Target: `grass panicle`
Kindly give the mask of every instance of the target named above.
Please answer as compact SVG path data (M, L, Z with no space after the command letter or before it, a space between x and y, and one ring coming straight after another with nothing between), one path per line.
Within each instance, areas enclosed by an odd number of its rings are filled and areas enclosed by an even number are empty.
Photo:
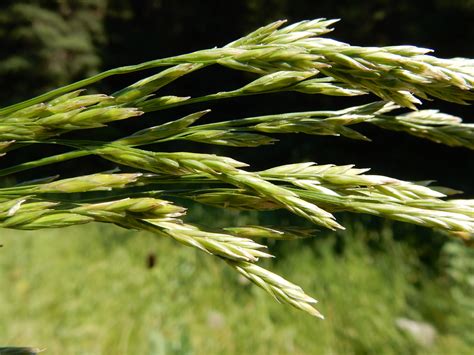
M450 146L474 149L474 127L457 117L434 110L416 110L421 100L435 98L464 105L474 100L474 60L463 58L441 59L431 55L432 50L410 46L363 47L350 45L326 37L336 20L317 19L288 25L283 21L276 21L226 45L110 70L51 91L34 98L0 109L0 155L13 154L27 145L55 144L69 147L67 152L0 168L0 177L8 177L8 184L0 185L0 228L29 230L64 227L93 222L109 223L128 229L147 231L216 256L279 301L318 317L324 318L314 307L316 300L305 294L302 288L255 264L261 259L273 257L261 240L297 240L311 237L315 230L275 226L242 225L213 228L191 224L186 221L187 210L176 202L185 199L219 207L261 211L285 209L323 228L334 230L345 228L334 218L336 213L342 211L368 214L442 230L456 237L468 240L474 235L474 200L450 198L458 191L424 182L415 183L379 175L366 174L368 170L352 166L320 165L311 162L283 165L255 172L245 163L229 157L203 153L153 151L142 146L180 140L235 147L254 147L277 143L276 134L331 135L366 141L371 139L354 129L363 124L406 133ZM63 134L84 129L94 130L110 123L176 107L275 92L294 92L313 95L352 96L374 94L383 100L341 110L295 112L204 122L208 109L150 127L112 141L90 140L64 139ZM220 65L232 70L246 71L255 75L250 81L233 90L212 92L201 96L183 96L161 95L161 89L187 75L211 65ZM124 168L124 173L116 171L64 178L55 175L24 182L18 182L16 173L91 155L110 161ZM85 88L106 78L151 69L156 72L112 93L87 94ZM396 112L408 108L414 111Z

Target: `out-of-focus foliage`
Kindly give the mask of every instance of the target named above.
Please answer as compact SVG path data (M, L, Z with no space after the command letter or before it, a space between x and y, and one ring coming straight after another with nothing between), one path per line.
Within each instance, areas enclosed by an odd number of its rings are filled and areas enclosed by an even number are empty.
M269 301L266 293L244 280L236 277L230 268L190 248L178 248L169 240L160 240L159 246L153 234L127 231L96 225L73 227L69 229L26 232L22 235L14 231L1 232L4 247L17 252L3 252L0 261L0 282L8 282L8 286L0 294L0 343L21 344L47 348L44 354L197 354L325 354L430 355L435 354L458 355L469 354L468 327L461 333L457 327L468 326L471 319L463 306L455 301L441 273L435 274L418 260L415 250L393 240L392 225L372 226L368 223L351 223L346 232L337 235L320 235L302 249L300 243L285 243L286 250L274 261L267 264L297 281L310 291L318 294L322 309L327 316L326 321L319 321L291 309L283 311L280 304ZM254 215L222 214L221 210L203 209L195 211L199 222L210 220L222 222L261 223ZM409 333L398 327L396 322L403 318L421 324L426 323L435 328L435 337L427 342L423 333ZM402 229L405 234L419 239L418 229L411 226ZM336 240L344 240L346 245L340 245ZM430 241L434 236L430 233L426 238Z
M452 321L458 316L455 314L449 314L455 331L463 335L467 343L474 347L474 334L472 330L472 323L474 320L474 250L454 241L451 241L444 246L442 256L445 263L444 268L449 281L450 291L452 299L462 307L462 311L466 313L465 322L459 321Z
M106 6L106 0L69 1L65 0L51 1L31 0L29 1L2 1L0 13L0 76L2 83L2 104L19 98L26 94L31 95L96 73L101 65L101 60L96 47L105 41L103 22Z

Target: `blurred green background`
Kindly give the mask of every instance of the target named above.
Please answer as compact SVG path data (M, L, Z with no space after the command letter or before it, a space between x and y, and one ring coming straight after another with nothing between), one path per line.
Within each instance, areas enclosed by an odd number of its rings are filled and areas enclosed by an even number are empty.
M275 243L269 247L278 257L265 265L298 284L318 300L326 321L320 321L272 301L267 294L242 280L218 260L151 235L98 225L39 232L0 231L0 341L0 345L36 346L46 348L48 354L470 354L474 351L473 251L439 234L416 227L369 218L344 215L339 216L348 230L343 233L320 232L312 241ZM474 0L401 0L341 1L255 0L236 1L124 0L47 0L24 1L2 0L0 4L0 101L3 106L109 68L221 45L271 21L284 18L292 22L313 17L341 18L330 37L356 45L378 45L412 44L435 49L437 57L474 56ZM286 137L275 147L236 150L186 143L160 146L163 150L211 151L244 160L257 169L279 164L311 160L322 163L351 164L372 168L375 173L411 180L437 179L441 184L464 190L466 198L474 196L474 162L472 151L445 147L399 134L369 128L363 132L375 140L369 144L332 137ZM225 119L287 111L337 109L366 102L369 98L333 98L292 94L276 94L214 103L209 119ZM253 78L250 74L235 72L215 67L173 83L163 92L180 95L196 95L234 88ZM189 221L210 225L264 224L305 225L303 221L283 213L237 213L190 205ZM207 104L159 113L97 131L98 139L112 139L134 130L205 108ZM34 177L52 175L51 169L63 176L101 171L114 167L93 158L35 170ZM2 157L1 167L57 152L54 147L23 149L24 154ZM146 74L109 79L89 91L113 92ZM471 108L436 102L425 102L423 108L438 108L472 121ZM18 182L32 177L27 173L14 176Z

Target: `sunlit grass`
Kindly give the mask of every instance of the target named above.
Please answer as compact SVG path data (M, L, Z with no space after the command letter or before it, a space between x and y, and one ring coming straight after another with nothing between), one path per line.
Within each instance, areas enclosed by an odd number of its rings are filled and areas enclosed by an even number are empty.
M0 257L0 344L36 346L47 349L47 354L286 354L469 354L469 348L460 335L451 332L452 314L463 317L462 308L449 300L449 294L440 280L424 277L424 268L409 248L392 240L390 228L366 231L360 224L353 223L342 251L335 252L335 235L323 236L309 243L293 242L286 249L278 250L280 260L271 267L299 283L318 298L327 320L320 321L297 311L290 310L268 298L264 292L240 279L223 263L192 249L179 247L172 240L160 239L148 233L127 231L114 227L99 225L33 232L2 231ZM432 347L424 348L396 326L395 321L400 317L431 322L440 333ZM368 248L366 241L375 237L380 245L377 251ZM156 255L156 264L152 269L147 266L150 253Z

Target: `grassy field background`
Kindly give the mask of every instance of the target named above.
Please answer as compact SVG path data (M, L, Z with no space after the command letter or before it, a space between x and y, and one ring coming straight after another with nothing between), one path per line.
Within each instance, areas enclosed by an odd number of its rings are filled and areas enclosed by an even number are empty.
M472 354L472 302L460 302L459 294L465 297L466 287L453 281L445 271L445 266L453 261L440 253L439 270L421 261L417 250L405 242L394 241L393 225L381 223L368 227L366 223L352 221L344 234L323 233L310 241L274 243L271 248L279 258L263 264L299 285L320 301L318 309L327 317L322 321L277 303L261 290L240 278L221 261L202 253L150 234L123 230L116 227L96 224L59 230L24 232L0 230L0 319L0 344L46 348L45 354L407 354ZM429 323L438 334L431 344L425 345L396 324L400 318ZM222 222L237 215L219 217L211 213L208 217ZM421 229L408 227L400 230L405 234L416 233ZM151 253L157 263L151 268L147 267ZM204 209L194 213L198 220L207 213ZM252 216L239 215L242 222L252 221ZM460 265L461 275L466 266Z

